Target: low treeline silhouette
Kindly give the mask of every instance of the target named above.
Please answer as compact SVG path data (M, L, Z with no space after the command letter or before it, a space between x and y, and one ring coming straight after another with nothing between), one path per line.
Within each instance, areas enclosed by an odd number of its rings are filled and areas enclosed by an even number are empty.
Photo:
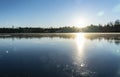
M93 25L87 26L87 27L82 29L83 32L120 32L120 20L116 20L113 24L113 22L109 22L108 24L104 25L98 24L100 25Z
M13 28L7 28L3 27L5 28L0 28L0 33L63 33L78 32L120 32L120 20L116 20L115 22L109 22L108 24L104 25L98 24L100 25L91 25L83 28L79 28L74 26L70 27L69 26L67 27L51 28L53 27L50 28L46 28L34 27L20 27L14 28L14 26L11 27Z

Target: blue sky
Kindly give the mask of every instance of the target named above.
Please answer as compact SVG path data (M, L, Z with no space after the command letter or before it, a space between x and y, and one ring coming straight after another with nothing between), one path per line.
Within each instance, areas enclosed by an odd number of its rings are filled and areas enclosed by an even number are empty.
M0 26L2 27L6 27L11 26L13 25L17 27L20 26L27 26L44 27L53 27L68 26L72 26L79 25L77 26L83 25L83 26L91 24L104 24L110 21L113 21L120 18L120 0L0 0Z

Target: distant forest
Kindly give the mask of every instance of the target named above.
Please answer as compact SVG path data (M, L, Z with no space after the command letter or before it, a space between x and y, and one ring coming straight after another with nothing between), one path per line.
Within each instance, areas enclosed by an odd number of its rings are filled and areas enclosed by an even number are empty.
M108 24L104 25L98 24L100 25L92 25L82 28L74 27L76 26L70 27L69 26L67 27L51 28L53 27L50 28L46 28L34 27L16 27L15 29L13 25L11 28L7 28L3 27L5 28L0 28L0 33L64 33L79 32L120 32L120 20L116 20L115 22L109 22Z

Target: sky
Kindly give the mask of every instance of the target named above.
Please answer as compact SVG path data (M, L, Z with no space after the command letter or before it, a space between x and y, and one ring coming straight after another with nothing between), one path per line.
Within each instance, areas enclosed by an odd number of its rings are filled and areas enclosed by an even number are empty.
M114 21L117 19L120 19L120 0L0 0L0 27L10 27L14 25L16 27L22 27L26 26L37 27L55 27L72 26L79 26L83 27L92 24L106 24L107 22Z

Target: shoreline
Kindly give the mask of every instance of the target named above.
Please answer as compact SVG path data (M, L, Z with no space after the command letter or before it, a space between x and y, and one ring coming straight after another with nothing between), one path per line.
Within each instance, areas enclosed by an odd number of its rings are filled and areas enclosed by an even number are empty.
M86 36L93 36L91 37L97 36L101 36L99 37L104 36L105 37L109 36L113 36L120 37L120 33L86 33L80 32L82 33L0 33L0 37L60 37L58 36L62 37L60 36L65 37L72 37L70 36L75 37L79 34L84 34Z

